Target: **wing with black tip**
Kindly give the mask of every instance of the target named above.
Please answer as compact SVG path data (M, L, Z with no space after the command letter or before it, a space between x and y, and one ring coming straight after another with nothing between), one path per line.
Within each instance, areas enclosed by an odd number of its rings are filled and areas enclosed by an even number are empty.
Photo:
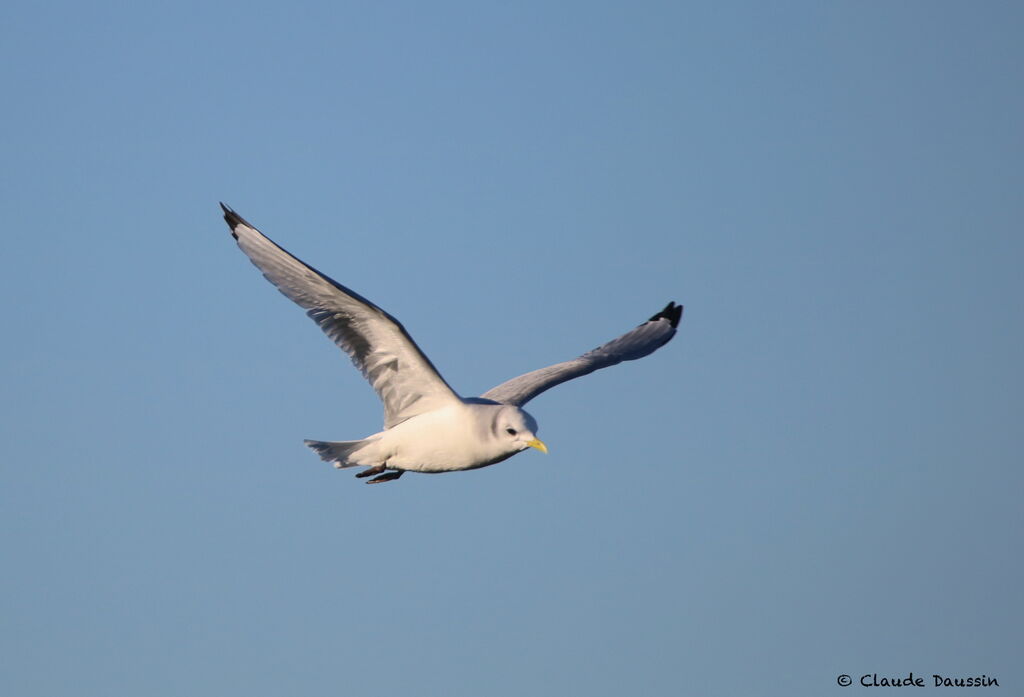
M574 359L527 373L502 383L483 394L482 398L517 406L521 406L548 389L567 381L622 362L642 358L652 353L672 339L682 316L683 306L670 302L664 309L639 326L617 338Z
M396 319L370 301L302 262L277 245L222 202L225 220L240 248L278 290L301 307L348 356L371 384L384 404L386 429L414 416L460 400Z

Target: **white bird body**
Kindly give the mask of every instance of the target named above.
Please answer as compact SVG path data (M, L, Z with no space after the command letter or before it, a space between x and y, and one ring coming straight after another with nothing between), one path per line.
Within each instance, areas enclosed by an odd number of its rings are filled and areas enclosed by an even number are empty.
M520 419L525 422L528 417L522 410L510 406L467 403L460 402L413 417L391 428L372 435L363 440L366 445L352 453L347 460L347 466L353 465L374 467L383 466L387 469L433 473L473 469L497 463L531 446L533 432L527 428L520 431L525 437L517 441L495 436L493 425L503 423L502 418L516 418L514 414L502 413L514 410L525 417Z
M379 475L367 483L395 480L406 471L434 473L474 469L494 464L530 447L546 452L548 447L536 437L537 421L520 407L550 387L602 368L649 355L673 338L684 308L672 302L653 317L627 333L579 357L519 376L494 387L479 398L463 399L448 385L394 316L291 255L222 203L225 220L241 250L283 294L300 306L349 357L374 388L384 405L384 430L358 441L304 441L324 459L338 468L361 466L368 468L355 476Z

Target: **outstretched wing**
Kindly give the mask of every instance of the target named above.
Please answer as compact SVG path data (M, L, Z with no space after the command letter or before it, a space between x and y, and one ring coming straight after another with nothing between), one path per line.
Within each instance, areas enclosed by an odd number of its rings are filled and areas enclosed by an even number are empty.
M386 429L417 415L460 400L397 320L373 303L295 258L222 203L225 219L239 247L273 284L287 297L305 309L307 313L336 344L348 354L354 364L368 380L384 404Z
M517 406L521 406L548 389L567 381L619 363L623 361L634 360L647 356L668 342L674 336L683 312L683 306L670 302L664 309L639 326L617 338L575 359L530 372L502 383L483 394L482 398Z

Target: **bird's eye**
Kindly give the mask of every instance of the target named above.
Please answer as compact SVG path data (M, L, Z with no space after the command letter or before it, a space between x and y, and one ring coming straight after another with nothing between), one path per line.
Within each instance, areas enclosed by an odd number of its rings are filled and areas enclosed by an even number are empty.
M510 435L514 436L518 434L517 433L516 429L509 427L510 428L506 428L506 432Z

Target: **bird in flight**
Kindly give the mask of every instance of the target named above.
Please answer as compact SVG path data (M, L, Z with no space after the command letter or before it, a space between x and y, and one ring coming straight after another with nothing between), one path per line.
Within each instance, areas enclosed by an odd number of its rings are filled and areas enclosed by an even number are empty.
M308 440L304 443L337 468L364 467L355 477L374 477L366 483L378 483L398 479L407 471L434 473L476 469L497 463L531 447L546 453L547 447L537 436L538 422L521 407L533 398L556 385L624 361L643 358L667 343L675 335L684 307L671 302L645 322L625 334L574 359L529 372L506 381L475 398L462 398L451 388L398 321L380 307L289 254L222 202L224 218L241 250L278 290L301 307L348 356L374 389L384 405L384 429L361 440L335 442Z

